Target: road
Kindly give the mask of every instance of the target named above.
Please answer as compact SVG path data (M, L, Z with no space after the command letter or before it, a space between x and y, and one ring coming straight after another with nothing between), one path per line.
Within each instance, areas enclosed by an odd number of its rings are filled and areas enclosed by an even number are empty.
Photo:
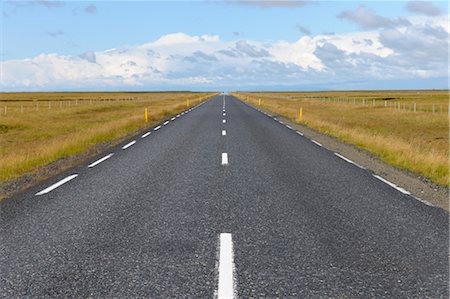
M419 201L375 177L370 171L360 168L263 113L228 95L219 95L192 110L126 142L93 160L69 170L1 203L0 231L0 298L23 297L138 297L239 298L368 297L419 297L448 298L449 260L448 213Z

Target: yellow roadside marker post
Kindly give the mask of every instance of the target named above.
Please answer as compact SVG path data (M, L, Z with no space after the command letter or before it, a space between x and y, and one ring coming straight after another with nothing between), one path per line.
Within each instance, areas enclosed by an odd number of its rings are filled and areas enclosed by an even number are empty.
M144 113L144 118L146 123L148 123L148 110L149 109L145 108Z
M186 100L186 107L189 107L189 100Z
M259 99L259 106L261 106L261 99Z
M299 112L299 122L302 122L303 111L302 107L300 107Z

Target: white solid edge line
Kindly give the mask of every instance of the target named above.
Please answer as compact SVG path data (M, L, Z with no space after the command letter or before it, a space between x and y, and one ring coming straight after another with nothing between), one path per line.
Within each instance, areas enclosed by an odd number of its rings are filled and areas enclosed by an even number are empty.
M222 130L222 136L226 136L226 130Z
M224 118L223 123L226 123L226 120Z
M152 132L148 132L144 134L140 137L143 138L144 138L150 135L151 133Z
M217 299L230 299L235 298L234 268L235 270L234 264L232 236L230 233L220 233L219 256L219 263L218 272L219 276L218 280L218 284Z
M165 125L166 125L170 122L168 121L166 121L162 124Z
M159 126L155 127L153 130L155 131L161 128L160 124Z
M349 159L337 153L335 153L333 154L340 158L362 169L366 169L364 167Z
M115 154L111 153L106 156L88 165L89 168L91 168L95 166L108 159L114 155Z
M407 195L411 195L411 193L400 187L399 187L393 183L377 175L373 174L374 177L385 183L394 188L402 193Z
M321 147L322 147L322 144L312 139L311 140L312 142Z
M222 165L228 165L228 154L226 153L222 153Z
M298 131L296 131L296 133L302 136L304 136L302 132Z
M54 184L39 192L35 194L37 196L42 195L48 193L62 185L77 177L79 175L77 174L73 174L61 180Z
M134 140L130 142L122 147L123 151L124 150L135 144L137 142Z

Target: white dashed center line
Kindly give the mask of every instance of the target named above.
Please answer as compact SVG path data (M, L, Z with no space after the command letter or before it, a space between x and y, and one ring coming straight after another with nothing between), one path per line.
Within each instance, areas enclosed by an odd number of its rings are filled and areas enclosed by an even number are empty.
M226 136L226 130L222 130L222 136Z
M226 116L226 113L224 111L223 116Z
M220 233L219 256L219 267L218 272L219 276L218 280L218 284L217 299L230 299L235 298L235 293L234 270L235 270L234 263L233 250L232 235L229 233Z
M110 154L92 163L87 166L90 168L91 168L97 165L113 156L113 153L110 153Z
M224 118L223 123L226 123L226 120Z
M137 142L134 140L130 142L122 147L123 151L124 150L135 144Z
M222 153L222 165L228 165L228 154L226 153Z
M62 185L77 177L78 175L79 174L75 174L71 175L50 186L47 188L35 194L37 196L42 195L48 193Z

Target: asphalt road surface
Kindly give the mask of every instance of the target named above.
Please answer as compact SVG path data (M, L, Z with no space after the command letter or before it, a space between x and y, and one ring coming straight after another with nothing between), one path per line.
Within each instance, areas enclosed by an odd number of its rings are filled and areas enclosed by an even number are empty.
M448 213L418 200L380 178L315 143L269 116L228 95L219 95L190 111L158 126L87 163L74 168L0 204L0 297L78 297L227 298L231 297L250 298L371 297L448 298L449 237Z

